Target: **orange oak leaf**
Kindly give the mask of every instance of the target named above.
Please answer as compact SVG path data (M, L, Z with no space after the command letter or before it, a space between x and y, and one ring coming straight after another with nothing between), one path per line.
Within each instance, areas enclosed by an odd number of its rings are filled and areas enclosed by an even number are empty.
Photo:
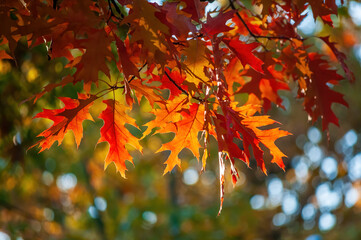
M153 108L151 112L152 113L157 117L154 120L147 123L147 127L148 127L144 134L146 135L150 133L151 133L151 129L158 128L164 124L168 125L173 124L181 120L181 115L179 112L183 105L187 104L188 100L189 99L181 96L177 96L179 97L175 97L172 101L167 101L169 102L159 105L162 107L158 108ZM166 132L170 131L166 128L161 128L160 131Z
M165 163L167 165L164 171L164 174L171 171L176 166L180 166L181 162L178 156L182 149L189 148L198 159L200 155L199 152L200 145L198 139L198 132L204 130L205 109L203 105L195 103L190 104L188 99L180 96L174 98L174 100L160 109L154 109L153 112L157 117L152 121L147 124L148 128L146 132L147 133L153 129L162 126L164 126L157 131L161 133L172 132L176 132L174 139L161 147L160 151L171 150L171 154L170 155Z
M100 131L101 136L98 143L103 142L108 142L110 146L109 151L106 157L105 162L105 169L113 161L118 172L125 178L125 172L127 169L125 163L126 159L132 163L132 158L125 146L127 143L138 149L142 148L141 147L138 140L130 134L130 132L126 129L125 124L130 124L135 125L135 120L126 114L127 106L115 100L109 99L103 101L107 106L105 110L98 117L104 120L104 124Z
M187 81L193 83L197 85L201 82L205 82L208 78L204 72L204 68L209 66L210 65L209 60L206 56L206 54L205 54L208 50L206 45L204 41L200 41L199 39L194 39L196 40L191 40L188 42L189 46L182 51L182 55L183 53L187 57L185 61L183 63L183 70L184 68L187 74Z
M12 59L12 57L4 50L0 50L0 60L3 59Z
M166 40L166 36L169 36L169 27L160 20L158 16L163 15L162 17L165 18L165 13L163 13L157 8L157 4L152 4L145 0L133 0L133 4L128 16L125 17L122 21L122 23L130 23L130 29L131 34L130 43L133 44L140 44L142 48L141 50L142 58L151 64L155 60L162 65L166 65L166 59L169 58L167 52L167 48L168 44Z
M164 100L162 96L158 94L157 93L158 88L144 84L139 81L132 81L129 85L131 89L135 90L135 95L139 98L137 99L141 99L142 96L146 97L152 107L154 107L154 103L158 102L159 103L164 103Z
M269 116L255 116L255 113L260 111L261 107L258 105L245 105L241 107L237 107L235 102L231 103L228 101L222 101L220 104L224 115L214 112L213 119L217 138L218 146L220 193L220 207L218 215L219 215L222 209L224 194L224 173L225 169L224 160L229 160L231 167L231 173L233 185L235 185L239 177L237 169L235 165L235 158L241 159L243 161L249 166L250 153L249 149L251 146L257 164L266 175L267 173L263 157L263 151L260 146L262 144L268 149L273 157L271 162L275 163L284 170L285 167L282 158L287 156L275 145L275 141L280 138L291 134L289 132L275 128L269 127L277 122L269 118ZM241 140L241 143L235 143L235 139Z
M49 109L44 109L43 112L38 113L34 118L46 118L51 120L55 123L48 129L39 134L38 137L44 137L40 140L37 143L30 147L31 148L37 145L40 147L40 152L51 147L56 140L60 146L64 137L68 130L72 130L74 134L77 146L79 147L80 142L83 136L83 131L82 124L84 120L92 120L89 110L92 104L98 97L94 95L78 94L78 99L73 99L65 97L58 98L65 104L64 108L51 110Z
M248 29L250 29L252 33L258 35L262 35L262 30L260 27L260 26L262 22L258 19L257 21L257 18L249 15L246 11L242 11L238 13L247 24ZM232 19L232 22L234 22L236 26L234 32L236 32L240 34L245 36L249 35L249 32L238 16L235 15Z
M166 167L164 173L170 172L175 166L180 166L180 160L178 154L185 148L189 148L198 160L200 156L199 149L201 147L198 138L198 132L202 131L204 126L204 106L201 104L193 103L188 110L182 110L182 120L175 123L175 125L171 125L176 134L173 140L163 145L162 150L171 150L171 153L166 162L165 161Z

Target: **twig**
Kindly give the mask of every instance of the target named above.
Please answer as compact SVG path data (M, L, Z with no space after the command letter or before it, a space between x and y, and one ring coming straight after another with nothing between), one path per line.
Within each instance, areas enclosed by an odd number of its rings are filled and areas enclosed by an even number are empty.
M247 24L239 13L235 6L234 5L233 0L230 0L230 5L233 10L236 10L236 14L237 16L245 27L251 36L257 40L257 42L259 38L272 39L277 39L288 40L293 41L291 40L297 39L295 40L305 41L305 39L301 37L296 37L278 36L270 36L258 35L254 34L248 26Z
M186 91L175 82L170 76L167 72L166 70L165 73L169 80L182 92L188 96L189 96L189 93Z
M146 61L140 69L138 69L138 73L139 72L148 64ZM134 80L136 76L134 74L132 77L128 82L129 83Z
M169 80L182 92L188 96L190 95L190 94L175 82L167 72L166 70L165 73ZM204 102L204 100L198 97L192 96L191 96L192 98L197 100L201 102Z
M112 87L109 83L102 79L100 79L98 80L104 82L110 89Z

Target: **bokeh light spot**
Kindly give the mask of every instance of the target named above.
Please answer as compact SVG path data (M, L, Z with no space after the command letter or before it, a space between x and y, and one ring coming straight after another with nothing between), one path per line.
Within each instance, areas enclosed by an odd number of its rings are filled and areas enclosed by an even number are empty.
M0 240L10 240L10 239L9 235L1 231L0 232Z
M322 161L321 168L322 171L326 176L329 180L333 180L337 176L338 172L338 165L336 159L335 159L331 157L327 157Z
M354 188L352 187L346 191L345 196L345 200L344 200L346 207L350 208L351 207L355 205L359 198L359 194L357 190Z
M274 216L272 220L273 224L276 226L280 226L284 225L287 221L287 216L283 213L279 213L275 215Z
M250 203L252 208L257 210L262 208L264 206L265 200L264 196L260 195L255 195L250 199Z
M355 131L353 130L351 130L347 132L344 136L344 141L347 146L351 147L355 145L357 143L358 137Z
M150 211L147 211L143 212L142 216L144 220L150 224L152 224L152 225L156 223L157 221L157 216L154 212Z
M56 182L57 186L60 190L65 192L70 190L74 188L75 187L77 183L77 179L75 175L71 173L67 173L58 177Z
M322 138L322 135L320 131L315 127L311 127L308 131L307 135L309 139L312 143L316 144L320 142Z
M361 9L361 3L356 2L354 1L350 1L349 6L349 13L353 21L356 25L361 25L361 13L360 15Z
M188 185L195 185L193 184L197 183L198 179L199 179L199 175L197 171L196 170L192 168L189 168L184 172L183 177L183 182Z
M93 206L91 206L88 208L88 212L92 219L93 218L97 218L98 217L98 213L97 209Z
M292 215L296 213L299 207L299 205L297 197L295 193L289 192L285 194L283 199L282 202L282 209L284 213L288 215Z
M348 164L348 174L351 180L353 181L357 180L361 178L361 153L359 153L353 157Z
M96 197L94 200L95 207L100 211L105 211L107 207L107 203L105 199L101 197Z
M320 216L319 223L319 229L322 231L327 231L331 229L335 226L336 222L336 216L332 214L327 212L328 213L324 213Z
M307 221L310 220L314 219L315 218L316 210L313 204L308 204L304 206L301 213L302 218Z
M316 196L319 207L321 212L334 210L335 209L341 204L342 198L342 194L341 192L333 191L331 189L330 182L326 182L319 185L316 190Z

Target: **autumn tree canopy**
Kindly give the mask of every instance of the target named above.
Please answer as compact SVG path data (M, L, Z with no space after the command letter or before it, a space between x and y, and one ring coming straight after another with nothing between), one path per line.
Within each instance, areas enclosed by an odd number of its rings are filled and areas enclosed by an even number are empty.
M34 103L57 88L82 83L83 89L76 98L60 97L65 107L58 109L45 109L34 117L52 120L53 124L39 135L40 139L29 148L37 147L42 151L48 149L56 142L60 145L66 133L71 129L78 147L83 137L83 120L103 119L99 142L109 142L109 152L105 158L105 166L113 162L121 175L125 177L126 168L125 160L132 162L132 151L142 151L142 139L157 133L174 133L174 139L162 145L159 151L170 150L170 154L165 164L164 174L180 164L179 153L185 148L189 148L205 169L209 152L207 148L211 138L217 139L222 203L225 166L225 161L229 162L233 183L237 183L238 173L235 163L238 159L249 165L253 158L263 172L267 174L263 151L269 151L272 156L271 162L284 169L283 159L285 155L276 144L276 140L291 134L279 128L278 123L266 115L272 105L283 108L280 92L297 88L297 98L302 99L304 108L312 122L321 121L323 130L327 132L331 123L338 125L338 119L331 107L334 102L347 106L342 94L333 89L342 79L354 81L354 77L346 62L346 55L339 50L333 36L307 37L300 35L297 27L311 11L315 20L320 20L331 28L339 9L334 0L301 1L297 0L282 1L264 0L242 1L231 0L215 10L207 8L208 2L196 0L166 1L162 3L139 0L29 1L4 0L0 2L1 36L0 58L17 63L16 52L20 42L31 48L40 45L46 48L49 62L59 58L66 58L69 74L60 79L53 79L38 93L32 93L28 100ZM92 116L89 111L95 102L102 102L105 108L98 116ZM136 119L131 112L136 105L148 117L142 120ZM316 38L321 42L325 51L316 50L309 40Z

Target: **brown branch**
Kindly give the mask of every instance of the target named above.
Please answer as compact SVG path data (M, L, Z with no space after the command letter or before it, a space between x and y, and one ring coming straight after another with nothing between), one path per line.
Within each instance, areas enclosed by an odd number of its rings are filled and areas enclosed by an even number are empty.
M138 73L139 72L148 64L146 61L140 69L138 69ZM128 82L129 83L134 80L136 76L134 74Z
M172 42L173 45L179 45L184 47L187 46L183 43L179 41L175 42Z
M190 96L190 94L175 82L167 72L165 70L165 73L169 80L182 92L188 96ZM201 102L204 102L204 99L198 98L200 97L191 96L192 98L197 100Z
M111 91L113 91L119 89L124 89L124 85L120 86L117 86L117 83L113 84L115 85L109 85L111 84L107 83L104 81L108 86L109 88L101 90L100 92L96 93L96 95L97 95L105 91L109 91L108 92L100 96L100 97L105 95ZM147 65L147 62L145 62L142 67L138 69L138 73L139 72ZM136 76L134 74L128 82L129 83L134 80Z
M301 37L296 37L278 36L271 36L257 35L253 33L247 24L239 13L235 6L234 5L233 0L230 0L230 5L232 9L236 11L236 14L237 16L245 27L251 36L257 40L261 38L268 39L273 39L288 40L293 41L294 39L302 41L305 41L305 39Z
M169 80L182 92L188 96L189 96L189 93L186 91L175 82L165 70L165 73Z

